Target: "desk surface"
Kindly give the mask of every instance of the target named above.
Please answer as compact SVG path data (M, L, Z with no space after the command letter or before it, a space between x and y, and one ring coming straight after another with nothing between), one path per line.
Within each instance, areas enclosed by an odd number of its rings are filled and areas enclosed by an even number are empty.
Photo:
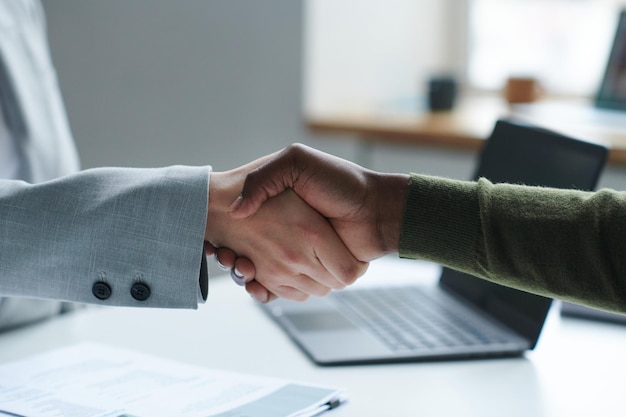
M509 107L500 96L467 96L462 98L454 110L450 112L429 112L421 110L417 106L395 105L387 105L374 108L352 109L324 112L314 112L306 116L306 125L313 133L330 134L351 134L368 143L382 143L473 150L479 150L492 130L497 119L503 117L518 117L581 139L603 143L610 147L609 162L617 164L626 164L626 125L607 125L599 121L583 120L574 113L572 117L553 117L554 112L544 112L542 105L528 112L528 106ZM562 102L566 105L585 106L587 102ZM561 104L561 102L552 100L536 104ZM516 108L525 107L523 112L519 112Z
M623 416L626 409L626 362L623 358L626 347L626 327L551 317L536 350L521 358L490 360L321 368L312 364L260 310L243 290L224 277L212 279L209 302L197 311L135 309L92 309L0 335L0 363L80 341L97 341L210 367L330 384L346 388L351 402L326 415L337 417L426 416L528 417ZM372 274L391 268L387 260L372 265ZM407 274L417 270L406 264L401 266Z

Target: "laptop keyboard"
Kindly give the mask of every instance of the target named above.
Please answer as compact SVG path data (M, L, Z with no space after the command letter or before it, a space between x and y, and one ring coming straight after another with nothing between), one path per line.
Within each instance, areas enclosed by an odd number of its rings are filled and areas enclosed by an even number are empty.
M498 327L488 325L474 313L461 307L451 308L450 303L443 304L444 300L417 287L409 287L373 288L334 292L329 296L344 314L373 334L394 351L439 349L446 347L505 343L505 339Z

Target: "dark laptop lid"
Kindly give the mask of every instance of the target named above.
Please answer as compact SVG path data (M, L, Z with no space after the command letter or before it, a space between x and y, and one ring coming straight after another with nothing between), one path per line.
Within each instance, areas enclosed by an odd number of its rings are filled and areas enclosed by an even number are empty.
M594 190L606 161L608 150L603 146L578 140L541 128L510 120L499 120L481 153L475 178L484 177L495 183L502 182L572 189ZM444 267L439 284L445 289L453 292L499 320L531 341L532 348L536 343L551 303L550 299L501 286Z
M605 70L596 98L595 103L596 107L603 108L621 110L626 110L626 10L621 10L615 35Z

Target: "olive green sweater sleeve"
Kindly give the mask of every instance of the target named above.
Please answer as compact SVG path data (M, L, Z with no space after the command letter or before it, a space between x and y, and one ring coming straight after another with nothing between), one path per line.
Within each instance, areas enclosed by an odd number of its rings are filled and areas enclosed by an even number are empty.
M401 257L426 259L504 285L542 295L581 303L609 310L626 312L626 193L607 190L588 192L492 183L484 179L474 182L452 180L412 174L410 181L407 204L400 237L399 250Z

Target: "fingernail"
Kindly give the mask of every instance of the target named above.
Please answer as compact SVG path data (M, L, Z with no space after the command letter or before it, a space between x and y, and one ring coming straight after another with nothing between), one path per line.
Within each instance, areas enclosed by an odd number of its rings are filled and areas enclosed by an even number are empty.
M227 271L231 268L226 267L225 265L220 262L218 257L216 253L214 256L215 261L217 265L221 270Z
M234 269L231 269L231 277L234 282L238 285L241 286L245 286L246 284L246 279L244 275L239 272L236 268L232 268Z
M229 211L236 211L241 205L243 201L243 197L240 195L239 195L236 200L232 203L229 209Z
M261 299L259 298L255 295L254 294L250 294L255 301L262 304L266 304L268 301L268 297L267 295Z

